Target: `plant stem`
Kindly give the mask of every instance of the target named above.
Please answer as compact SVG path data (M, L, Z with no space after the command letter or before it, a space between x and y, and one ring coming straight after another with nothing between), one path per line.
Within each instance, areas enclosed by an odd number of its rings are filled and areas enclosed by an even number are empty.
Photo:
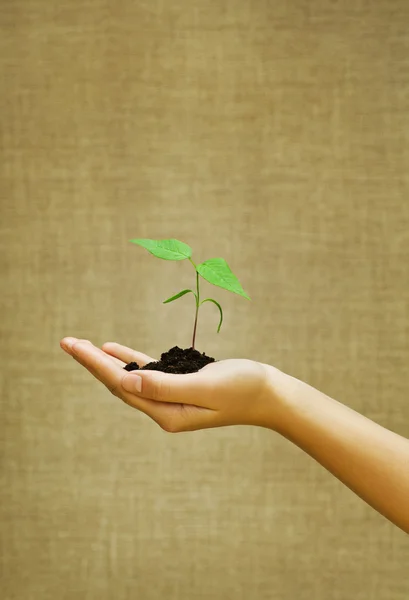
M192 349L195 349L195 342L197 326L198 314L200 304L199 287L199 274L196 270L196 285L197 289L196 304L196 309L194 326L192 344Z

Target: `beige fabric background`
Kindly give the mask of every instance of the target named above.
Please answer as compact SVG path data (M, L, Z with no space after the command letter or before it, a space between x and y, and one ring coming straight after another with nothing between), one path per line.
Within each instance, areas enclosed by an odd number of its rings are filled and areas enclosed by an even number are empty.
M0 3L1 129L1 402L1 555L3 600L211 599L276 600L408 600L409 537L382 518L301 451L267 430L243 427L170 435L113 397L58 347L64 335L90 338L96 344L116 340L157 356L175 344L189 346L194 310L189 297L164 307L160 301L193 281L189 264L160 262L126 241L133 237L176 237L192 245L197 261L223 255L237 274L253 302L212 288L225 310L225 322L218 336L216 307L204 306L199 321L198 348L219 358L248 357L270 363L312 384L394 431L409 436L408 319L409 199L409 3L405 0L346 1L251 0L87 0L4 0Z

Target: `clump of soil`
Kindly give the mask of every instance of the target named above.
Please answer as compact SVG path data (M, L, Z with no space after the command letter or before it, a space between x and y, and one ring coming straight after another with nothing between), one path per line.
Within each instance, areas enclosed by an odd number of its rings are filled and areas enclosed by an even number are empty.
M140 370L154 370L176 374L183 374L192 373L198 371L206 365L215 361L214 357L209 357L204 353L200 353L198 350L190 348L182 349L176 346L166 352L161 354L161 358L159 361L151 362L140 368L136 362L129 363L123 368L128 371Z

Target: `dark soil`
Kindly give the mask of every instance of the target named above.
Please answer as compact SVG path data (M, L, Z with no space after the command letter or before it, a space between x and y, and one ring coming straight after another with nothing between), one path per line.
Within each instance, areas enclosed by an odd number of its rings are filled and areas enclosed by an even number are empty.
M190 348L182 349L177 346L162 354L159 361L149 363L140 368L136 362L130 362L123 368L128 371L140 370L154 370L177 374L183 374L192 373L198 371L206 365L215 361L215 359L194 349Z

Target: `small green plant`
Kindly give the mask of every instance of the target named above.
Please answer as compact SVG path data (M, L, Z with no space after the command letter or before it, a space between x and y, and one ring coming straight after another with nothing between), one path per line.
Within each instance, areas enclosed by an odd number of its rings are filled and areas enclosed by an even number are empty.
M206 302L212 302L217 306L220 312L220 319L217 331L219 333L223 320L223 312L219 303L211 297L200 301L199 276L214 285L240 295L250 300L249 296L245 293L240 283L237 278L232 272L224 259L220 258L213 258L197 265L191 259L192 253L192 249L186 244L175 239L156 240L146 239L131 239L130 242L141 246L147 250L153 255L161 259L177 261L188 259L196 270L196 292L190 289L186 289L167 299L162 303L169 303L191 292L195 296L196 304L196 309L191 348L195 349L195 344L198 316L199 307Z

